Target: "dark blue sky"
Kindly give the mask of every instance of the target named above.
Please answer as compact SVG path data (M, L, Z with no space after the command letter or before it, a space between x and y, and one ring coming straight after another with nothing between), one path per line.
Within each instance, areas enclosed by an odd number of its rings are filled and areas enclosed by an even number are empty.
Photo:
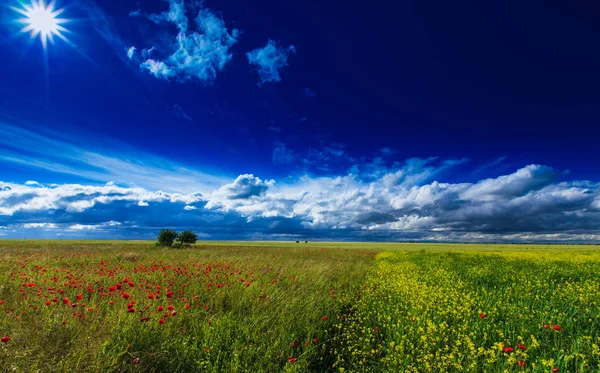
M58 1L55 8L64 8L66 42L58 37L46 48L47 69L41 41L21 32L23 15L16 11L29 3L10 0L1 8L0 85L0 180L20 186L30 179L44 184L96 186L112 181L144 188L149 192L202 193L203 210L234 212L247 221L261 205L261 218L277 216L313 229L321 220L328 223L318 229L372 229L413 217L437 219L437 223L418 228L431 231L443 224L438 212L406 211L394 205L393 199L437 181L455 186L468 183L475 187L490 177L501 185L529 165L553 170L548 182L510 194L516 199L562 185L565 191L585 184L588 205L569 207L554 203L552 213L595 212L600 151L595 150L600 136L600 54L596 46L600 36L597 18L599 7L591 3L540 2L418 1L355 3L331 1L203 1ZM402 170L405 178L429 168L428 177L393 185L403 190L386 195L388 207L359 213L380 214L380 219L364 225L356 210L345 223L335 218L343 207L313 200L327 217L304 211L301 202L275 186L308 191L311 181L356 176L355 192ZM214 202L209 198L242 174L253 174L252 185L275 181L250 197L243 207ZM493 225L507 216L494 216L480 224L493 230L512 234L533 231L533 227ZM294 201L285 214L263 200L278 193ZM37 223L14 218L16 212L6 213L5 226ZM399 238L408 230L385 226ZM472 224L458 231L484 232ZM568 227L590 233L585 223ZM549 223L543 230L546 234L559 228ZM5 196L6 212L14 208ZM194 227L196 215L187 224ZM292 228L284 234L298 234Z

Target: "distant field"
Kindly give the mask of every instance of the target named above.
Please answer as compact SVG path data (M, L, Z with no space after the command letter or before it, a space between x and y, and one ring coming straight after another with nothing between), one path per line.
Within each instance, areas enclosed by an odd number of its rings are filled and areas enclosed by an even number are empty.
M386 243L202 242L190 249L160 249L149 241L39 241L1 240L0 251L0 372L328 372L506 372L598 372L600 359L600 247L584 245L482 245Z
M297 243L293 241L199 241L194 247L217 247L221 248L232 247L290 248L328 248L351 249L384 250L391 250L466 251L519 251L542 250L595 251L600 250L600 245L574 244L473 244L451 243L413 243L391 242L333 242L301 241ZM133 246L144 247L154 246L156 241L128 240L108 240L104 241L100 240L29 240L7 239L0 241L0 247L43 247L58 246L62 247L82 245L88 247L129 247Z

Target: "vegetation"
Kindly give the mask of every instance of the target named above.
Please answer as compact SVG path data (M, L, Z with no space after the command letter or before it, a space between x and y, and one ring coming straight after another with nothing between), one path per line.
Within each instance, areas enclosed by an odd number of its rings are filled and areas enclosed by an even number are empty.
M178 235L176 231L169 229L161 229L158 236L157 241L157 246L164 247L171 247L173 244Z
M177 235L177 239L176 239L178 246L183 247L188 247L196 243L197 241L197 236L194 232L187 230L188 231L184 231Z
M311 243L299 246L294 243L239 243L203 242L176 252L144 242L76 241L0 241L0 371L172 372L329 372L461 372L598 372L600 361L600 248L589 246L377 244Z

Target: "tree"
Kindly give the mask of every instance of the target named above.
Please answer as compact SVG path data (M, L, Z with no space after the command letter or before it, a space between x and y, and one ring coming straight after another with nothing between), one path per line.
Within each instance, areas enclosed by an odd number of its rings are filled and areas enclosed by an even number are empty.
M178 236L177 232L173 230L169 229L161 229L158 236L157 241L157 246L166 247L171 247Z
M192 245L196 243L197 239L197 235L192 231L187 230L189 231L184 231L180 233L177 237L177 242L179 246L185 246L187 247Z

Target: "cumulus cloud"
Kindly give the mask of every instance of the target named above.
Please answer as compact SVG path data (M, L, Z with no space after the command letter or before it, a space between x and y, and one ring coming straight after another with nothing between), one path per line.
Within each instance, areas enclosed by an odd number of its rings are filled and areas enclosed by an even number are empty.
M286 48L279 46L274 40L268 40L267 44L263 48L258 48L247 53L247 57L250 65L256 68L259 75L259 86L268 82L280 82L281 80L280 72L287 64L289 55L296 52L295 46L291 45Z
M225 24L224 20L211 10L203 7L201 2L191 2L191 6L187 10L184 0L169 0L169 10L158 14L150 14L146 17L157 24L171 24L177 26L178 32L167 49L154 47L143 49L141 53L143 59L140 63L140 68L160 79L183 81L195 79L205 83L210 83L232 58L231 47L237 42L240 32L236 29L229 31ZM197 9L194 20L190 25L187 12L193 9ZM132 16L139 16L143 14L138 11Z
M531 164L508 174L471 183L450 183L437 181L443 174L442 169L454 167L461 162L426 159L410 159L375 176L364 177L353 173L336 176L290 178L278 181L264 180L252 174L244 174L208 193L169 193L116 183L97 186L76 184L50 185L31 185L0 182L0 227L5 235L17 237L21 234L55 235L59 233L75 237L90 237L151 238L160 227L192 228L210 238L289 239L304 237L343 240L406 240L486 242L600 242L600 184L588 181L558 181L562 173L549 167Z
M268 188L275 184L275 180L262 180L252 174L244 174L237 177L232 183L224 185L212 194L212 197L209 201L210 206L212 206L220 203L224 200L247 200L253 197L259 197L264 195Z

